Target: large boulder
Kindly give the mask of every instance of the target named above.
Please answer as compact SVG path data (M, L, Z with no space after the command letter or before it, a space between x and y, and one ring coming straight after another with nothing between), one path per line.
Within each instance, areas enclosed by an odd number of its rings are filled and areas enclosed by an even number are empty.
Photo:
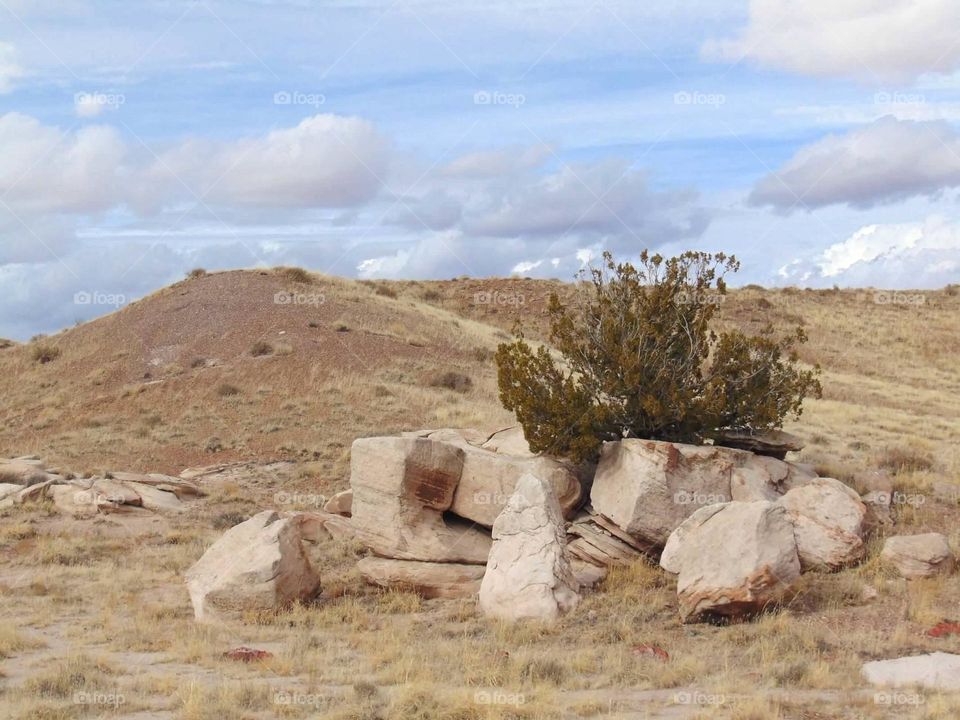
M863 559L865 552L863 539L867 526L867 509L856 492L842 483L832 478L817 478L788 492L778 501L788 512L788 516L794 528L801 565L805 571L809 569L836 570Z
M581 488L577 475L568 465L547 457L506 455L492 450L476 447L468 443L460 443L464 453L463 469L450 510L457 515L490 528L513 493L520 477L526 474L532 474L549 482L557 498L564 516L570 514L578 505L581 495Z
M801 465L786 462L767 456L748 454L739 458L742 463L732 469L731 476L731 499L738 501L749 502L759 500L775 501L794 488L805 484L817 477L816 473Z
M49 476L42 461L34 458L18 458L16 459L0 459L0 482L7 484L14 484L25 486L37 484L46 481Z
M454 563L442 563L387 559L370 556L358 561L357 568L367 582L387 588L413 591L426 598L471 598L477 596L485 570L483 566Z
M487 440L482 443L481 447L500 453L520 457L532 457L536 455L531 450L521 426L516 425L494 432Z
M679 576L677 588L681 621L690 622L719 616L734 617L752 614L781 599L801 574L793 528L783 507L766 501L720 503L699 509L672 533L662 554L660 564L666 570Z
M742 451L710 446L696 446L650 440L627 439L604 444L591 491L591 503L596 512L608 518L625 532L641 541L662 547L673 530L701 506L730 501L732 469L743 463L750 454Z
M207 620L250 611L261 611L282 607L298 600L306 600L315 596L320 587L320 576L311 564L305 550L300 518L295 514L284 515L273 511L264 511L230 529L187 571L186 580L196 619Z
M746 450L761 455L783 460L787 452L803 450L804 445L802 439L796 436L781 430L774 430L759 432L744 430L727 430L716 433L712 436L715 444L722 446Z
M888 537L881 552L881 560L886 564L896 569L901 576L910 579L930 577L938 574L951 572L956 562L946 537L938 533L927 533L917 535Z
M508 620L531 619L551 621L574 608L579 600L579 587L567 555L563 515L550 481L527 473L520 478L513 493L493 527L493 544L479 594L479 606L486 616Z
M472 525L444 515L451 507L464 464L464 449L448 443L420 437L378 437L358 439L353 443L351 456L352 524L358 538L378 555L394 559L475 564L485 564L490 548L490 537Z

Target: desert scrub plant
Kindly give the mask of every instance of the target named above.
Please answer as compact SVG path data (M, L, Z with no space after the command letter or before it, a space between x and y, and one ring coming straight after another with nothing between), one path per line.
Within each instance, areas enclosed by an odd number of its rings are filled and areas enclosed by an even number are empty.
M53 361L59 357L61 353L60 348L55 346L43 343L35 344L31 349L31 357L36 363L45 364Z
M596 459L603 442L633 437L700 443L719 430L733 428L759 431L781 427L787 415L799 416L806 395L820 396L819 369L801 370L795 347L807 340L801 326L777 339L771 325L752 337L738 330L717 331L710 325L726 295L725 275L740 268L736 258L693 251L669 259L643 251L638 264L616 263L608 252L601 267L581 271L574 298L566 306L554 292L549 301L550 342L563 358L559 363L544 345L534 351L518 326L513 341L499 345L496 357L501 401L505 408L515 412L533 451L564 455L576 460Z
M277 272L285 278L293 282L308 284L313 283L313 276L305 269L298 267L277 267Z
M429 386L435 388L443 388L455 391L461 393L467 393L473 386L473 382L471 378L465 374L453 371L447 371L449 372L437 373L431 376L428 381Z
M274 351L273 347L270 343L263 341L257 341L251 346L250 355L256 357L271 355Z
M190 270L187 277L191 279L194 279L206 276L208 272L203 268L198 268L200 267Z

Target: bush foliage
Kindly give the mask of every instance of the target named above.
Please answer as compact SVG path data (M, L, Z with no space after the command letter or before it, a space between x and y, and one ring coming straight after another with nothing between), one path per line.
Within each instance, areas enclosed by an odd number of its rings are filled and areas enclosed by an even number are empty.
M820 395L819 368L800 369L795 347L806 340L801 326L778 338L770 325L754 337L735 330L716 331L712 323L726 292L725 275L740 268L736 258L691 251L670 259L643 251L637 265L616 262L605 252L603 265L580 274L575 300L566 306L554 292L549 301L550 344L562 358L559 362L547 347L531 348L519 327L512 342L501 344L496 355L501 402L516 414L532 450L583 460L596 458L603 442L631 436L699 444L721 429L760 430L779 428L787 415L799 416L807 394Z

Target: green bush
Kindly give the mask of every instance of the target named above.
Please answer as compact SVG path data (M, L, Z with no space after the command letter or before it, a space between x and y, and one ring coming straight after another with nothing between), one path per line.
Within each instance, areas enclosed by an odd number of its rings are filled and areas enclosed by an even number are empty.
M595 459L604 441L635 437L701 443L717 431L728 428L762 430L781 427L786 415L799 416L807 394L820 395L819 367L805 371L798 367L795 346L807 340L800 326L778 340L770 327L753 337L736 330L718 331L711 324L726 294L725 275L740 268L736 258L691 251L670 259L643 251L638 266L616 262L605 252L603 267L582 272L574 299L566 306L554 293L549 301L550 343L563 359L559 362L547 347L531 348L519 327L512 342L500 344L496 356L501 401L506 408L515 412L533 451L566 456L576 460Z

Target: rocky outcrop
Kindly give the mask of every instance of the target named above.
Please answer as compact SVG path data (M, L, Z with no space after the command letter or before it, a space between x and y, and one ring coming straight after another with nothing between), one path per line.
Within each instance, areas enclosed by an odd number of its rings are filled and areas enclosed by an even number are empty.
M740 458L741 464L733 468L731 475L731 499L738 501L749 502L759 500L775 501L794 488L801 486L817 477L815 472L801 465L786 462L767 456L749 454Z
M621 530L614 524L602 516L585 511L580 513L568 527L567 550L570 557L603 569L614 565L632 562L644 555L652 556L655 550L649 545L643 545Z
M865 553L864 537L867 525L867 509L857 493L842 483L832 478L815 478L804 485L790 490L777 502L788 511L788 517L794 528L800 562L804 571L812 569L836 570L861 560Z
M485 570L483 566L454 563L423 562L372 557L368 557L358 561L357 568L367 582L386 588L412 591L426 598L471 598L477 596Z
M321 577L311 564L303 545L302 519L296 514L285 515L272 511L264 511L227 531L187 572L186 581L196 620L206 620L239 615L245 612L269 610L284 606L297 600L309 600L319 591Z
M734 617L752 614L781 599L800 575L800 566L793 529L782 506L765 501L724 503L699 509L672 533L661 556L660 564L667 571L678 575L677 589L681 621L688 622L719 616Z
M803 450L804 444L801 438L781 430L775 430L759 432L729 430L716 433L712 436L715 445L745 450L749 451L758 455L772 457L783 461L787 452Z
M927 533L909 536L895 536L887 538L880 556L882 562L896 569L901 576L908 579L931 577L943 573L949 573L954 569L955 559L946 537L938 533Z
M551 621L574 608L579 600L579 587L567 556L563 516L550 482L527 473L518 480L516 488L493 527L493 544L479 594L479 606L486 616L508 620L531 619Z
M359 439L353 443L351 456L352 524L359 539L378 555L392 559L479 564L485 564L491 543L490 537L465 521L443 516L451 507L464 464L464 449L448 443L419 437L379 437Z

